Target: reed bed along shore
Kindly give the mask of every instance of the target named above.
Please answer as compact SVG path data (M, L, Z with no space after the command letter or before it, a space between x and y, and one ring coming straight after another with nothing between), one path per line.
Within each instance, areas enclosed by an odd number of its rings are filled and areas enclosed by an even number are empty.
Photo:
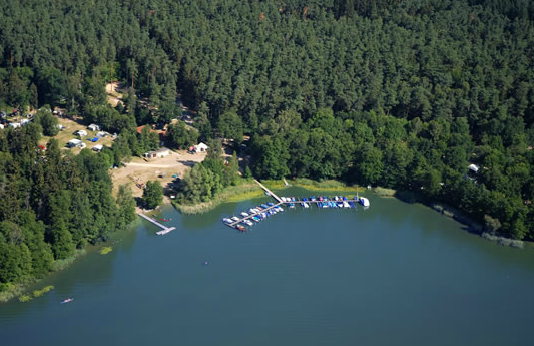
M193 204L182 204L176 201L172 202L173 206L182 213L188 215L205 213L210 211L222 203L231 202L238 202L250 199L264 196L264 192L253 180L242 180L238 185L227 187L210 201ZM350 195L364 192L366 189L356 186L348 186L340 182L331 180L321 182L317 182L307 179L294 179L287 186L283 180L262 180L261 183L271 190L282 190L287 187L292 186L301 187L311 191L316 191L336 193L345 193Z
M0 304L8 301L18 296L22 302L32 300L25 296L30 296L29 294L25 294L29 287L41 281L40 279L28 278L28 279L16 284L11 285L3 290L0 294ZM86 249L77 249L73 255L65 259L60 260L56 260L53 264L51 272L59 271L64 269L71 265L79 256L86 254ZM54 286L47 286L42 290L38 290L33 292L35 298L49 291ZM43 292L40 294L38 293Z
M280 190L286 187L291 186L300 187L310 191L333 192L354 194L358 193L362 193L367 190L360 186L349 186L341 182L333 180L320 181L320 182L307 179L303 178L300 178L289 181L287 186L283 180L266 180L261 183L270 189L275 190Z
M264 192L253 180L242 180L236 185L227 187L220 193L209 201L195 204L181 204L176 201L171 202L175 208L182 213L188 215L205 213L210 211L222 203L231 202L239 202L245 200L263 196Z

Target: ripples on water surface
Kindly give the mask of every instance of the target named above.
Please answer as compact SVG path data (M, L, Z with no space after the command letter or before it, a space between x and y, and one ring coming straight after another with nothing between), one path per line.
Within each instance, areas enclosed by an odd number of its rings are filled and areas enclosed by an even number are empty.
M28 303L11 302L0 307L0 335L3 345L325 345L532 345L530 333L534 320L534 250L521 251L500 247L462 230L462 226L421 206L404 204L396 200L371 198L371 210L303 210L299 208L279 214L255 226L245 234L237 233L219 222L220 217L236 214L252 206L252 202L225 205L206 215L182 217L171 208L166 208L163 214L178 229L163 237L154 236L156 229L144 223L134 231L121 235L121 240L108 255L102 256L94 252L80 258L72 267L49 278L37 286L54 285L54 290ZM71 303L62 305L58 302L68 297L76 299ZM290 194L304 196L304 191L295 189ZM258 204L268 200L264 198L254 201Z

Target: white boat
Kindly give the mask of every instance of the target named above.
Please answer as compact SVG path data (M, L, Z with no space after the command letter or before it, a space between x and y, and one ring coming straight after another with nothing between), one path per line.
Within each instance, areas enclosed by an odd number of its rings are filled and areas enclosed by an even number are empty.
M303 205L304 208L309 208L309 204L306 202L304 202Z
M257 212L257 210L253 209L252 207L250 210L249 208L249 213L254 214L258 213Z
M348 202L346 201L343 202L343 207L346 208L350 208L350 206Z
M253 226L253 223L249 220L244 220L243 222L249 226Z
M242 215L243 217L247 217L250 215L246 214L248 213L242 212L239 214Z
M238 217L234 216L231 218L231 220L236 222L240 220Z
M222 220L223 222L228 224L233 222L232 221L232 220L227 218L223 218Z
M364 206L365 207L369 207L370 205L370 203L368 199L363 197L360 197L359 200L360 204Z

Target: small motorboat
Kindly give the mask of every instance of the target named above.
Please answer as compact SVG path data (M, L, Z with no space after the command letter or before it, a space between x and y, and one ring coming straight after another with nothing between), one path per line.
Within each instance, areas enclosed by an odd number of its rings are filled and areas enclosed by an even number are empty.
M248 217L249 215L247 213L243 212L239 213L244 217Z
M229 224L233 222L232 220L227 218L223 218L222 220L224 224L225 223Z
M68 298L63 300L59 303L63 304L71 302L75 299L72 298Z
M236 222L240 220L238 217L234 216L231 218L231 220Z
M267 203L268 206L274 206L275 204L271 202Z
M165 222L169 222L170 220L162 218L161 218L158 220Z
M244 226L240 225L236 225L236 229L237 229L242 232L245 232L246 230Z

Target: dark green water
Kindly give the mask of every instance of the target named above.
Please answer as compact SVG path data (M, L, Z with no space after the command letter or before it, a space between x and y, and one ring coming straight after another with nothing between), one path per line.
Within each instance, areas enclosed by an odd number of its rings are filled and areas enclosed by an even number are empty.
M225 205L206 215L183 217L168 206L163 213L178 229L163 237L155 236L156 228L144 222L137 229L123 235L110 254L103 256L95 252L79 258L69 269L54 275L37 286L54 285L54 290L28 303L13 301L0 307L0 345L188 345L532 345L532 327L534 323L534 251L530 249L520 251L497 246L463 230L463 226L419 205L407 205L393 199L379 199L371 196L371 208L367 210L293 210L279 214L253 227L250 232L242 234L222 225L220 217L238 213L268 199ZM284 195L310 195L302 190L294 190ZM58 302L72 296L75 301L63 305Z

